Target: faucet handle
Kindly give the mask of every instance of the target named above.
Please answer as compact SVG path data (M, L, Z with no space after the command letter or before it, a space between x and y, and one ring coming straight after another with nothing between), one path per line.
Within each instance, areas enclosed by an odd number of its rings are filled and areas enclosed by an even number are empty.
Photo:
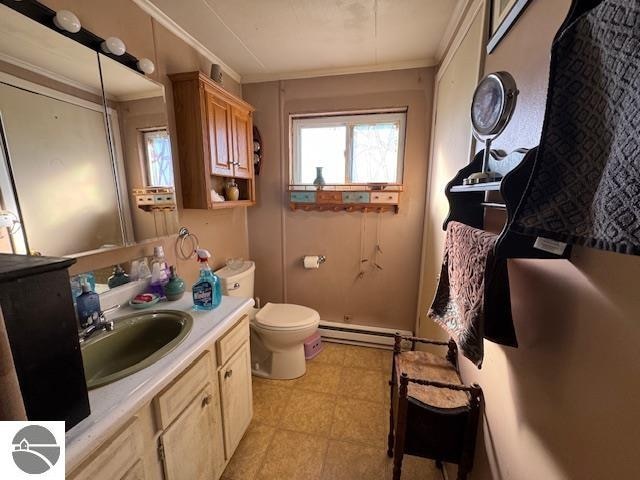
M114 324L113 320L109 321L106 318L106 314L116 310L120 308L120 304L116 304L106 309L101 311L99 315L99 323L104 326L105 331L112 331L114 328Z
M100 317L104 317L106 314L116 310L120 308L121 306L120 304L116 304L112 306L101 311L100 313Z

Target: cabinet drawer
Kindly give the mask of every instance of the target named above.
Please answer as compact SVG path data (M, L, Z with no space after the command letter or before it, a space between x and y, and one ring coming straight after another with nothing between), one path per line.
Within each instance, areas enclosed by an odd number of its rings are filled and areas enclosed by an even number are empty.
M382 204L382 203L397 204L398 202L399 196L398 192L372 192L371 195L371 203L375 203Z
M342 193L338 191L322 191L317 193L318 203L342 203Z
M69 477L74 480L109 480L125 478L144 478L144 471L142 466L136 467L144 452L144 444L139 422L137 417L133 417L122 430L104 444L99 447L99 453L95 453L90 462L81 467ZM142 474L137 477L131 477L129 471L142 468Z
M290 201L294 203L316 203L316 192L290 192Z
M167 428L192 400L195 394L201 390L209 381L214 374L213 369L213 360L211 352L207 351L202 355L176 380L158 395L155 400L156 413L161 429Z
M248 315L243 315L237 323L231 328L227 332L217 343L218 364L222 366L249 337L249 322Z
M370 194L367 192L342 192L342 199L343 203L370 203Z

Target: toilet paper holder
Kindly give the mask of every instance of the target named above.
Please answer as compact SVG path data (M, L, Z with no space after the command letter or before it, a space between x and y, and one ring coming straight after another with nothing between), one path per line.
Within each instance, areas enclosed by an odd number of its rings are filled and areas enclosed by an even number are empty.
M326 262L326 256L322 255L315 256L311 256L307 255L302 258L303 264L306 268L317 268L322 264ZM310 262L314 260L318 262L312 266ZM307 262L309 262L309 266L307 266Z

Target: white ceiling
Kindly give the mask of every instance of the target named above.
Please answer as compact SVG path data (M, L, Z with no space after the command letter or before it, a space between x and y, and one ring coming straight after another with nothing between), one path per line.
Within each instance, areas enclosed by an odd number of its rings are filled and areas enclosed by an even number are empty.
M463 0L180 0L135 0L137 4L184 38L190 37L201 51L205 50L219 58L228 72L237 79L241 77L243 83L275 79L434 65L438 62L448 24Z

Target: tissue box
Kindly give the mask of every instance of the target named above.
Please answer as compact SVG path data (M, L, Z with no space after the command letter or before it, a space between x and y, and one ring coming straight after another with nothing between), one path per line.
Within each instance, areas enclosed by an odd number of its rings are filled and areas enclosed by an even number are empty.
M314 334L307 338L304 342L304 346L305 356L306 360L310 360L316 356L322 351L322 347L321 336L318 330Z

